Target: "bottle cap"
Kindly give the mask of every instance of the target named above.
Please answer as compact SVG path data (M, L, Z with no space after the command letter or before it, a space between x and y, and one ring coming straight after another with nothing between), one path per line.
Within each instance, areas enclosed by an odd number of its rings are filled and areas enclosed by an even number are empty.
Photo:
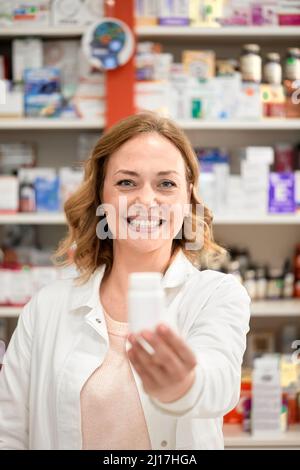
M129 278L129 289L150 290L160 289L161 287L162 274L159 272L133 272L135 273L130 273Z

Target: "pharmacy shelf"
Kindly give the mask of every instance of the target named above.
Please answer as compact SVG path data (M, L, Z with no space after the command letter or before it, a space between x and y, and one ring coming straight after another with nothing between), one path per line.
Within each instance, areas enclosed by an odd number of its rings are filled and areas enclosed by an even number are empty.
M289 430L281 435L280 437L274 437L259 439L255 438L249 434L242 432L239 426L233 425L224 425L223 430L224 432L225 448L229 449L232 448L250 448L254 449L269 448L287 448L300 449L300 425L291 426Z
M261 216L247 214L249 215L240 214L242 215L219 215L221 216L215 215L214 218L214 225L300 225L300 214L288 214L278 215L274 214L268 215L259 215Z
M19 316L22 310L22 307L10 307L2 306L4 307L0 307L0 318L15 318Z
M46 213L27 213L5 214L0 214L0 225L7 225L14 224L27 225L25 224L34 225L60 225L66 223L64 213L54 213L48 212Z
M300 317L300 299L289 299L283 300L271 300L257 301L253 301L251 305L251 317L296 317Z
M26 26L23 27L19 26L17 27L2 27L0 31L0 37L6 38L25 37L31 36L48 37L66 37L71 38L76 37L80 37L83 33L85 29L81 26L74 27L58 26Z
M251 38L293 38L300 37L300 28L296 26L268 27L251 26L247 27L222 27L216 28L183 26L179 27L171 26L137 26L136 33L139 38L150 38L148 37L162 38L166 37L191 38L207 37L208 38ZM17 27L3 27L0 31L0 37L8 38L34 36L46 37L79 37L83 34L87 27L81 26L74 27L58 26L39 26L23 27L19 26Z
M300 130L300 119L289 119L279 120L270 118L265 120L253 121L209 121L196 119L184 120L178 120L177 122L180 127L185 130L195 130L199 131L214 130L230 130L234 131L239 130L249 131L254 130L258 131L267 130L287 130ZM0 131L3 130L96 130L103 129L105 125L104 118L84 120L82 119L60 119L56 118L42 119L21 118L11 119L0 118Z
M300 225L300 215L292 214L291 215L287 214L287 215L250 216L244 216L244 215L232 217L226 216L216 216L214 220L214 225L274 225L272 224L281 225ZM63 213L27 213L5 214L0 214L0 225L15 224L51 225L58 225L65 224L65 217Z
M292 299L290 300L266 301L252 302L251 311L251 316L254 317L271 317L271 318L280 316L287 317L287 316L300 317L300 300ZM17 317L20 313L23 307L16 307L4 306L0 308L0 318L6 318Z
M268 119L263 119L255 121L232 121L228 120L212 121L196 119L184 120L179 120L177 121L181 128L185 130L195 130L199 131L204 130L243 130L248 131L255 130L259 131L268 130L300 130L300 119L274 119L270 118Z
M167 26L139 26L136 31L139 38L162 38L166 37L177 38L210 38L256 38L293 38L300 37L300 28L296 26L283 27L255 27L251 26L247 27L222 27L210 28L183 26L179 27Z
M5 130L100 130L104 128L104 118L96 119L60 119L56 118L42 119L20 118L12 119L6 119L0 118L0 131Z

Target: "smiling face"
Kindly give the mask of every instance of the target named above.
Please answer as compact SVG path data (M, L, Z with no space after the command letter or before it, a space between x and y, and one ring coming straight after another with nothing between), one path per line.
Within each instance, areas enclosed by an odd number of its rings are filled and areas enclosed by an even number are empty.
M170 249L173 239L180 231L190 198L190 189L186 177L185 162L178 148L166 138L156 133L145 133L137 136L127 141L109 157L103 188L102 198L107 214L107 221L116 243L121 243L142 252L146 252L166 246Z

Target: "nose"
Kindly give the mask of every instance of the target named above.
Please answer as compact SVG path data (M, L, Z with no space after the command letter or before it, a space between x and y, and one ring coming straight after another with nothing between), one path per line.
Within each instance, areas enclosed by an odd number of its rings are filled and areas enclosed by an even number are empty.
M146 183L139 191L137 195L136 202L148 208L150 207L157 206L158 204L157 195L155 191L152 187L150 183L148 184Z

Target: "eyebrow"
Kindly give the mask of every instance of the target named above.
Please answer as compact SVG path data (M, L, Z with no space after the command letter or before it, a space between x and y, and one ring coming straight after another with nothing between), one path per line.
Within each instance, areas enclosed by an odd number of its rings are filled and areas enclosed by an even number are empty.
M122 173L133 176L140 176L137 172L129 170L124 169L120 169L114 174ZM157 173L158 176L162 176L170 174L179 174L177 171L173 170L167 170L165 171L161 171Z

